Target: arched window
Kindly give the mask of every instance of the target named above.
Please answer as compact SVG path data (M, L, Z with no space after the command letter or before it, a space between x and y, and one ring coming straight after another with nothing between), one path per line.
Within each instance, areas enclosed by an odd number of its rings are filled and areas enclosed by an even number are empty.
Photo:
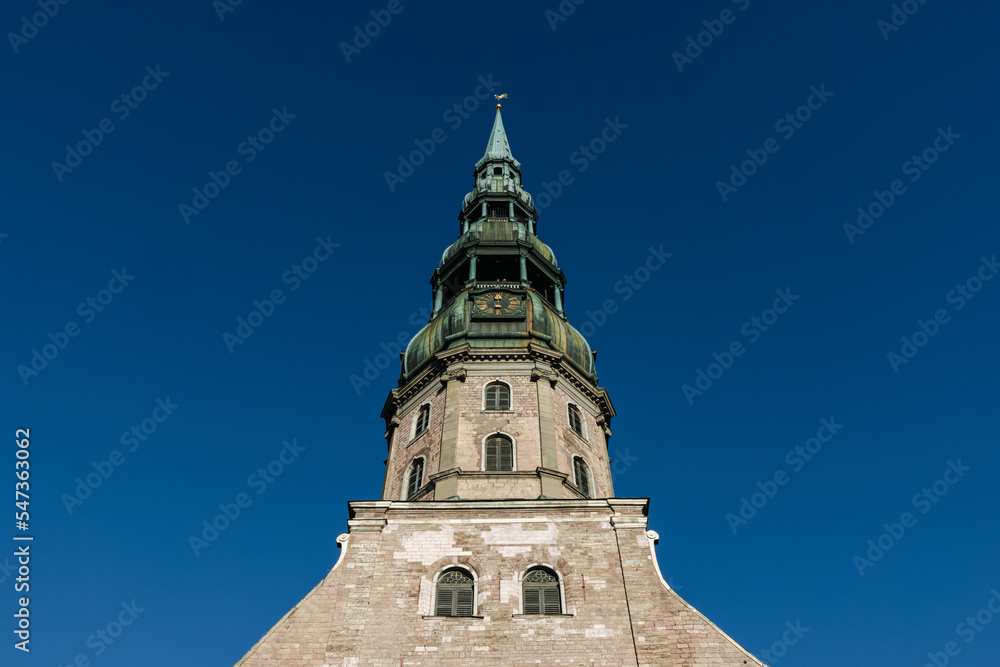
M580 457L574 457L573 462L575 484L586 498L591 498L590 479L590 473L589 468L585 461Z
M474 611L474 581L467 571L457 568L452 568L442 573L438 580L437 585L435 607L435 616L472 616Z
M410 499L419 491L422 486L422 482L424 467L424 460L421 456L413 460L407 470L405 485L406 487L405 499Z
M503 411L510 410L511 404L511 400L510 389L508 385L499 381L488 383L485 389L485 410L492 411Z
M523 613L533 615L546 615L561 614L562 610L560 598L559 581L554 572L545 568L533 568L527 572L523 580Z
M578 435L581 437L585 437L583 417L579 409L575 405L569 404L568 407L568 419L570 428Z
M427 431L429 426L430 410L430 404L425 404L420 406L417 417L415 422L414 435L413 437L416 437Z
M509 471L513 470L513 444L510 438L500 433L489 436L486 441L485 446L485 456L486 462L485 469L488 471Z

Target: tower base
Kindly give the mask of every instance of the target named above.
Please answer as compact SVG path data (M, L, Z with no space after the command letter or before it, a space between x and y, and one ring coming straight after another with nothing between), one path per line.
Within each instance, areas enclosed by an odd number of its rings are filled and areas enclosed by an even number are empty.
M353 667L415 665L463 666L475 663L507 667L530 665L682 666L763 664L676 594L660 575L654 548L658 536L645 528L648 499L615 498L596 500L351 501L349 532L338 537L342 555L329 574L249 651L236 667ZM453 565L470 572L476 583L473 617L435 616L436 577ZM524 615L521 578L532 566L544 566L559 575L562 613L555 615Z

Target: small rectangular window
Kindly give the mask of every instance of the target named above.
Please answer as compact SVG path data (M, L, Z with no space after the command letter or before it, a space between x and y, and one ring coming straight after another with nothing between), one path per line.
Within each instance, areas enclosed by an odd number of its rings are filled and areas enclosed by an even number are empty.
M510 398L510 391L506 384L496 382L487 386L486 391L485 410L509 410L511 405Z
M578 457L574 459L574 475L577 486L586 498L591 498L589 478L589 472L586 463L580 458Z
M576 406L570 405L568 407L568 419L570 427L575 433L581 437L585 436L584 435L582 415Z
M410 499L419 491L422 485L423 469L423 458L417 458L410 465L407 481L407 493L406 498Z
M486 471L508 471L513 470L512 442L507 437L500 435L489 437L486 444Z
M414 437L419 436L427 430L429 426L429 420L430 406L425 404L420 407L417 418L415 428Z

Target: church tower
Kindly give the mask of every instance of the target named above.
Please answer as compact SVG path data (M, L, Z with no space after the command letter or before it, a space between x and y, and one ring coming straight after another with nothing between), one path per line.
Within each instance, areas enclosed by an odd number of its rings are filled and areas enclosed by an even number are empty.
M403 354L399 386L391 391L383 409L389 454L380 500L349 502L348 532L337 537L341 555L329 574L249 651L238 667L354 667L402 665L457 666L481 663L503 667L529 665L685 666L762 664L669 588L659 572L654 546L659 536L647 528L648 499L614 498L607 444L615 411L607 392L598 386L594 354L585 338L569 324L563 310L564 275L551 248L538 238L538 215L523 183L521 164L513 157L498 106L484 156L474 165L474 186L462 202L457 240L445 250L431 278L434 307L429 323L411 340Z

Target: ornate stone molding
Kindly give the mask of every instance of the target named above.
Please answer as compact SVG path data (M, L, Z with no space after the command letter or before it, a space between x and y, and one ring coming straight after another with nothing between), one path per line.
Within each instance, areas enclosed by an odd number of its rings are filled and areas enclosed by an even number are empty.
M595 419L596 424L601 428L606 438L610 438L612 434L608 421L608 420L604 414L599 414Z
M539 380L547 380L553 388L555 386L559 378L558 373L549 372L536 368L531 370L531 381L536 382Z
M446 385L453 380L457 380L461 382L465 381L467 377L467 371L463 368L454 371L450 371L442 374L440 377L440 382Z

